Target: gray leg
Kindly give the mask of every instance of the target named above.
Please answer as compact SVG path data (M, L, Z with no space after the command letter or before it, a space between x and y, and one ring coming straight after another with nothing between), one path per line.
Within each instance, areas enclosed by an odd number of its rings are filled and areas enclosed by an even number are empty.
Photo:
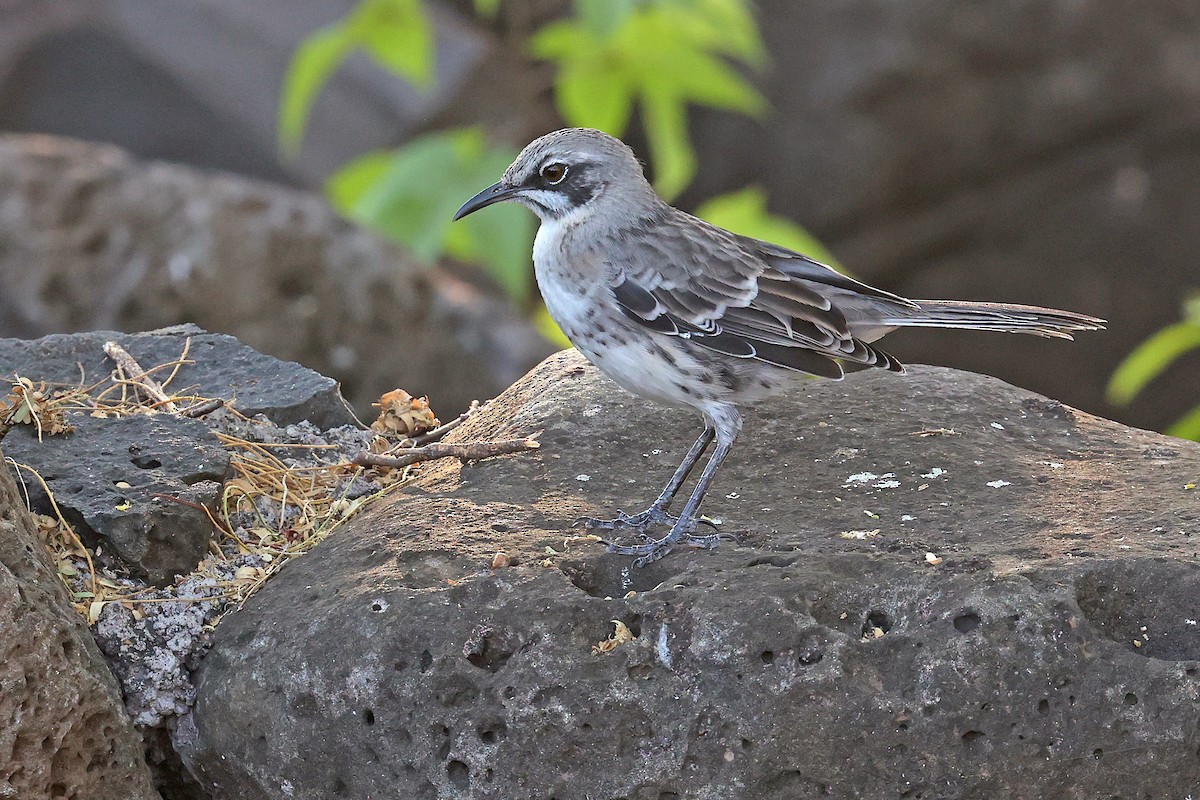
M640 545L629 546L609 545L609 552L640 556L631 564L635 568L644 566L664 556L679 542L706 548L715 547L722 538L732 538L718 533L699 537L694 533L699 522L699 510L705 496L717 472L731 448L741 427L741 419L733 406L723 406L714 409L709 415L716 427L717 444L694 489L670 532L663 538Z
M678 520L667 512L674 498L704 452L716 436L715 428L706 422L705 428L690 449L658 497L646 510L634 515L628 515L620 510L616 519L604 520L587 517L577 520L576 524L583 524L590 529L628 529L643 531L654 524L669 523L673 525Z

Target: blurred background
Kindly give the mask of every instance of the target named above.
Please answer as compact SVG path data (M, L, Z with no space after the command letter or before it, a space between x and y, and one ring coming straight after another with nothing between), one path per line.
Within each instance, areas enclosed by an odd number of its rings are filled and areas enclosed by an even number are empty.
M497 392L560 344L539 306L528 262L534 220L520 208L492 209L451 227L448 218L462 201L491 182L526 141L564 124L602 127L634 145L663 196L724 226L800 248L884 289L911 296L1022 302L1082 311L1109 319L1110 330L1067 343L1024 337L932 331L897 332L887 347L903 360L980 371L1136 426L1200 437L1200 304L1188 300L1200 284L1200 6L1188 0L995 0L984 4L949 0L289 0L0 0L0 337L100 328L136 331L188 320L337 377L360 409L394 385L428 396L443 416Z

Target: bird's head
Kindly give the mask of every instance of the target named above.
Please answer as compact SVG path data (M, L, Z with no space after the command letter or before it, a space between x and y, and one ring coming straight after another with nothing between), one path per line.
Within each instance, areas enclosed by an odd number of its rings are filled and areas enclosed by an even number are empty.
M581 209L604 204L615 196L625 196L625 201L654 195L644 177L641 165L630 148L618 139L593 129L573 128L559 130L538 138L524 148L499 181L468 200L455 215L456 220L496 202L513 200L531 209L544 221L559 220Z

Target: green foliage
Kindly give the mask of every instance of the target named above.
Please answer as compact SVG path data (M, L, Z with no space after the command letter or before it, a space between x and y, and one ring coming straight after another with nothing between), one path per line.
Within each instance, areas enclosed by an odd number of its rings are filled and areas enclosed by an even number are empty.
M766 193L759 187L754 186L712 198L701 205L696 212L697 216L713 224L743 235L765 240L794 250L835 268L839 268L835 259L820 242L791 220L770 214L767 208Z
M698 168L687 128L688 105L695 104L759 117L768 105L737 69L762 66L766 54L748 0L573 0L573 16L544 26L528 42L531 53L556 65L555 96L560 115L568 125L598 128L621 137L637 111L642 114L657 190L670 200L689 184ZM503 203L451 224L453 213L465 199L497 179L516 153L490 145L478 128L435 132L393 151L369 152L346 165L327 181L327 195L341 213L404 244L417 256L432 261L444 254L484 265L515 299L529 299L533 220L525 209ZM364 0L345 18L312 34L299 46L286 73L279 112L279 140L285 154L296 155L316 97L338 67L355 52L363 51L379 65L422 88L434 81L434 34L423 0ZM744 234L771 240L832 264L830 255L795 223L768 213L764 191L754 187L712 199L701 207L699 216ZM534 311L533 321L549 338L567 343L542 307ZM496 17L502 0L473 0L476 14Z
M766 111L766 101L726 60L752 65L762 64L763 47L746 0L664 0L636 3L631 0L574 0L575 17L546 25L531 38L530 49L536 57L554 62L559 67L555 82L557 106L570 126L598 128L618 137L624 134L636 103L643 111L657 190L670 201L689 184L696 171L696 157L687 132L686 110L689 103L758 116Z
M1185 303L1183 321L1167 326L1144 341L1121 362L1111 377L1107 391L1109 401L1118 405L1127 405L1153 380L1159 376L1180 357L1193 350L1200 349L1200 296L1195 296ZM1167 429L1167 434L1200 441L1200 405Z
M296 50L285 74L280 108L278 137L284 152L291 157L297 154L316 96L338 67L354 52L361 50L382 67L403 77L419 87L427 87L432 81L435 62L433 29L422 0L363 0L347 17L310 35Z
M505 204L486 214L476 214L452 225L452 216L465 199L496 180L516 155L515 151L490 146L481 129L469 128L436 133L417 139L394 151L369 153L350 163L331 178L326 189L332 203L347 217L382 232L407 246L419 257L432 261L444 253L462 260L484 264L513 297L523 300L529 295L529 253L534 223L525 209Z
M501 0L474 0L474 5L476 13L485 18L495 18L498 14Z

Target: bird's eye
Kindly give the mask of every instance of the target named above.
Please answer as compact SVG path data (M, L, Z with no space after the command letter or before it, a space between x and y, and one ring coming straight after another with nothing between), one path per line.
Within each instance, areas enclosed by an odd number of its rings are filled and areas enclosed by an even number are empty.
M550 184L559 184L566 176L568 169L566 165L559 163L553 163L543 166L540 172L542 178Z

